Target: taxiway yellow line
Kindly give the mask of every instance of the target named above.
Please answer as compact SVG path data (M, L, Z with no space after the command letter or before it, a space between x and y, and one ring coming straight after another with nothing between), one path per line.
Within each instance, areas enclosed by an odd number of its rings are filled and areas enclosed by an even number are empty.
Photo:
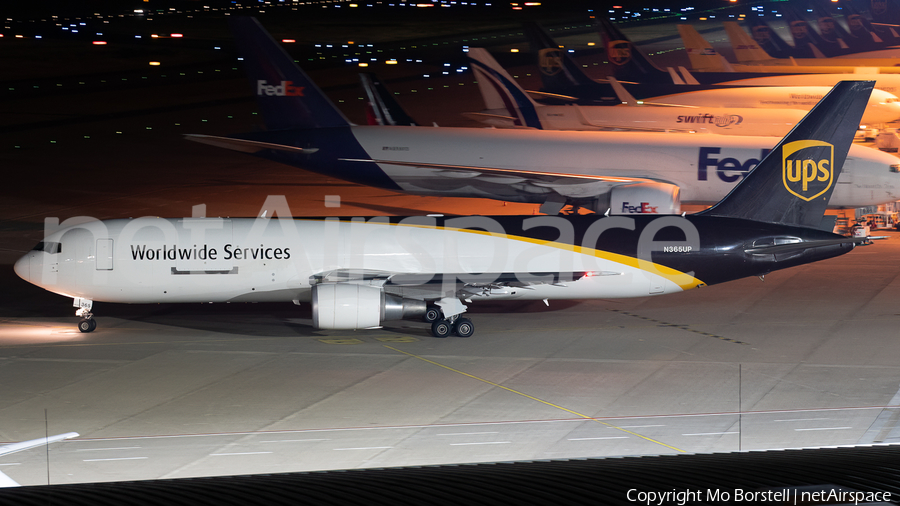
M593 421L606 426L662 446L681 453L686 453L686 451L681 449L623 428L588 415L582 414L572 410L516 390L459 370L432 360L387 345L383 345L384 347L397 352L422 361L445 369L467 377L513 393L546 405L567 412L584 419Z

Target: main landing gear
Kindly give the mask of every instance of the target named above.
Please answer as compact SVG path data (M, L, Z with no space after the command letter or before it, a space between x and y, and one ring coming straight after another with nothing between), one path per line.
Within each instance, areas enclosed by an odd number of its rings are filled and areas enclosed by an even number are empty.
M474 324L469 318L461 318L459 314L451 316L447 318L443 318L443 313L440 307L430 304L423 318L426 323L431 323L431 331L433 336L437 338L445 338L454 332L458 337L467 338L474 334Z

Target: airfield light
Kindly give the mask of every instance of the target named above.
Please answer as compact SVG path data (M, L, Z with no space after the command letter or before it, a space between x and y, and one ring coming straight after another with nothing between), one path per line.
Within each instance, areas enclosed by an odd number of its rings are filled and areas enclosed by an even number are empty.
M384 63L391 65L396 65L398 63L397 60L393 59L392 60L388 60Z
M595 42L588 42L587 45L590 46L594 46L595 44Z
M364 62L360 62L359 65L359 67L368 67L368 63Z
M282 39L282 42L285 43L294 43L297 41L294 39Z
M154 66L160 66L161 64L161 62L157 61L153 61L149 62L149 65Z
M182 38L183 36L183 34L179 33L172 33L170 36L173 38Z
M159 38L159 35L157 34L151 34L151 38Z
M516 48L512 48L510 51L513 53L518 53L519 51L520 50Z
M108 43L105 41L101 41L97 40L92 42L93 45L105 45Z

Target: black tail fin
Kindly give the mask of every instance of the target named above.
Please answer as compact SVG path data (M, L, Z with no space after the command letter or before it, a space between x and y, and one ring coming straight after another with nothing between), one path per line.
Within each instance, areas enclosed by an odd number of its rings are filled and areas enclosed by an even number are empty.
M230 18L230 26L233 32L266 126L270 130L297 128L349 127L350 123L345 117L297 65L278 43L271 37L255 18L243 17Z
M667 72L654 65L618 28L605 18L601 17L596 19L596 24L601 36L608 59L614 66L613 77L620 81L631 81L640 83L651 82L658 82L659 79L668 77Z
M820 225L824 211L835 187L875 81L842 81L835 86L727 196L701 215L731 217L766 222L815 228Z
M389 125L416 126L417 124L394 98L381 81L374 73L360 73L360 78L368 100L369 109L366 116L370 116L370 124L377 125Z
M542 26L534 22L525 22L523 26L526 37L529 41L532 53L536 54L541 72L541 77L544 88L548 90L567 90L579 87L591 87L596 85L567 54L563 51Z

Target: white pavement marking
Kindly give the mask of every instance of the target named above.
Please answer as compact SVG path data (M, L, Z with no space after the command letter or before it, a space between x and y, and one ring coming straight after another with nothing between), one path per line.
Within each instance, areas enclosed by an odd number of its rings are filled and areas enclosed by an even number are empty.
M567 440L572 441L595 440L600 440L623 439L628 439L628 436L612 436L610 437L596 437L574 438L570 438Z
M337 448L333 449L336 451L351 450L361 450L382 449L389 449L394 447L389 446L385 446L383 447L368 447L346 448Z
M496 434L500 432L470 432L468 433L452 433L438 434L438 436L447 436L468 435L475 435L492 434Z
M125 457L121 458L117 458L95 459L86 459L82 462L94 462L111 461L134 460L138 460L147 459L150 457Z
M249 455L270 454L274 452L237 452L235 453L228 453L210 454L210 456L232 456Z
M475 445L479 445L502 444L509 444L512 442L508 441L504 441L500 442L479 442L461 443L457 443L449 444L452 446Z

